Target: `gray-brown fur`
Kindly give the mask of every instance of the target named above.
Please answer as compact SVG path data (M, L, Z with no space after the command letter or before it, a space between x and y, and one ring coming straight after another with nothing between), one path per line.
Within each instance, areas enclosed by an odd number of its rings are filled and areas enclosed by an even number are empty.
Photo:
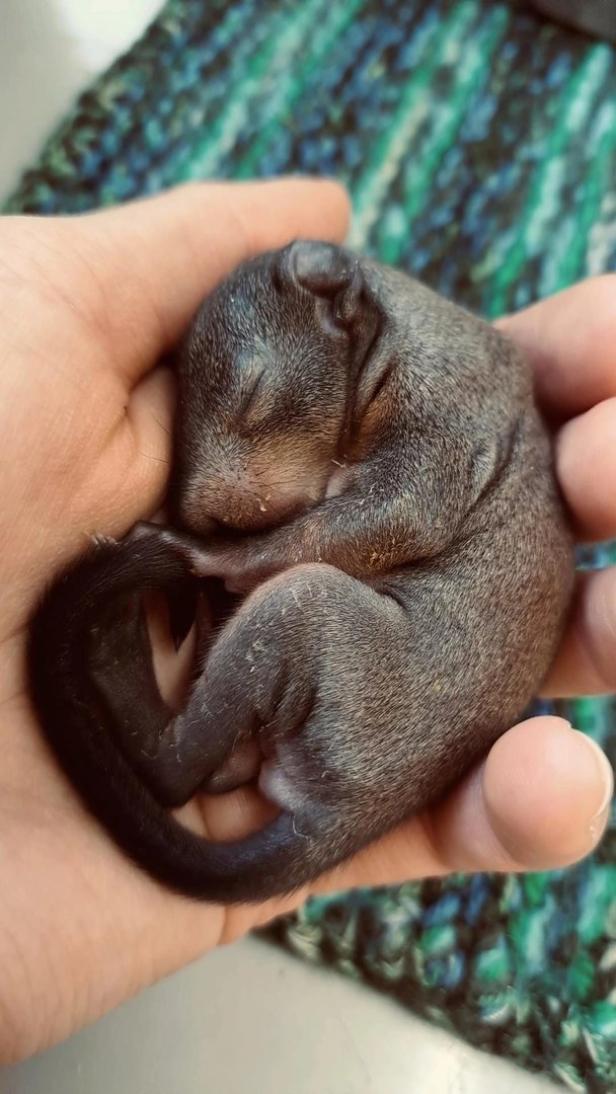
M178 356L179 396L173 500L180 531L149 529L130 546L118 545L123 564L130 568L130 549L177 560L201 578L221 578L245 600L203 648L203 665L181 714L163 727L160 708L149 729L141 716L148 759L137 764L124 704L118 698L118 641L127 658L142 643L136 609L127 614L118 638L99 641L93 661L121 745L161 801L179 804L201 787L218 792L254 777L290 819L282 835L253 837L248 854L232 843L225 869L232 872L235 846L238 873L207 876L205 857L201 886L170 867L156 871L155 855L139 859L157 876L205 897L256 898L294 887L327 868L442 795L518 716L536 691L553 657L567 611L573 576L571 539L553 474L550 440L533 402L530 373L517 350L491 327L402 274L327 244L299 243L246 264L205 301ZM119 556L110 553L110 575Z

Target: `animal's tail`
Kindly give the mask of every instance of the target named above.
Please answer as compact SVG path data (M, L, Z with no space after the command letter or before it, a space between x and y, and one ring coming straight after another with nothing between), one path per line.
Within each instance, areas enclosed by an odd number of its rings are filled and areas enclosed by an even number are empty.
M113 617L104 618L110 604L154 588L168 593L185 588L189 577L184 560L158 536L146 536L130 543L109 541L102 544L58 578L47 592L31 624L29 651L30 688L45 736L85 804L125 852L154 878L184 894L214 901L249 902L287 891L304 882L314 856L313 874L320 872L315 839L295 832L292 817L284 812L257 833L232 843L210 842L189 831L159 804L115 742L112 712L95 680L96 651L105 640L112 641ZM145 626L137 633L136 672L127 658L112 659L111 685L116 678L119 691L131 698L127 681L133 671L135 700L139 681L147 683L148 671L154 684L138 696L152 725L163 728L171 715L154 683L148 635Z

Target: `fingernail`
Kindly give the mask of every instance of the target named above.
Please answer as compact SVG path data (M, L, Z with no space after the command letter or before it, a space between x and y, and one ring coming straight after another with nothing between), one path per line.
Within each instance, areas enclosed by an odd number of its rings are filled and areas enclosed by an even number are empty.
M610 816L611 808L608 806L592 820L589 826L589 832L592 839L595 842L602 836L605 830L607 822Z
M573 730L583 741L592 755L597 774L601 782L602 792L599 804L591 820L591 831L597 829L598 822L604 818L612 799L614 791L614 775L612 767L606 755L597 743L586 734L578 730Z

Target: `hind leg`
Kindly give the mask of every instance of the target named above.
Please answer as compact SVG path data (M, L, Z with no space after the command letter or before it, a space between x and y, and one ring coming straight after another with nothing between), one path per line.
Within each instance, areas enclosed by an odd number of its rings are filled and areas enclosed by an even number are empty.
M298 566L264 584L248 598L217 639L182 714L176 718L168 740L169 754L161 769L166 800L185 801L196 789L221 790L242 781L242 770L252 778L259 768L259 784L267 798L294 816L298 830L307 833L323 826L324 818L346 816L344 839L359 844L365 840L365 825L384 824L388 818L382 803L376 813L370 810L370 794L376 803L400 775L400 755L381 742L403 737L408 717L408 697L400 673L410 670L405 611L395 602L329 565Z
M265 593L250 597L227 623L210 650L200 674L195 680L181 712L168 722L160 734L147 780L158 799L169 805L183 805L199 788L211 793L223 793L255 779L267 754L263 729L270 724L289 676L289 661L296 659L297 640L289 632L288 622L276 617L284 613L279 590L270 597L265 586ZM284 718L291 732L295 721L301 729L302 710L298 704ZM297 695L308 685L300 668L295 675Z

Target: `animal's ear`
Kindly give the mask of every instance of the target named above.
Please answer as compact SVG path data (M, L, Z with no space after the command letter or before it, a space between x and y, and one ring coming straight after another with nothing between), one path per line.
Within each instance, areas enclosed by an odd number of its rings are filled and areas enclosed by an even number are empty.
M396 358L383 347L377 345L364 361L356 382L353 406L353 419L359 423L371 405L377 398L385 387L396 366Z
M335 308L335 320L341 324L350 324L360 311L363 279L358 258L343 248L324 242L297 240L277 254L275 276L281 288L293 286L322 299L331 300Z
M357 258L342 248L332 244L322 242L297 240L278 253L279 274L283 282L287 281L320 297L330 298L347 288L354 279L358 264Z

